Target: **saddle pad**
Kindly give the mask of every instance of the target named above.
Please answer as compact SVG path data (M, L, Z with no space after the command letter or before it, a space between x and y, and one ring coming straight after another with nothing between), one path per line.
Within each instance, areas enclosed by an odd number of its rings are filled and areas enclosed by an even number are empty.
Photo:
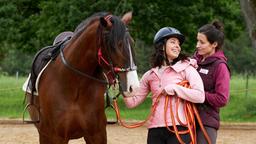
M31 88L32 89L31 81L30 77L31 79L31 75L30 73L27 79L23 85L22 90L25 92L32 94ZM38 87L40 79L41 76L44 71L52 60L50 60L43 68L38 75L37 79L36 80L35 89L37 89L33 92L33 96L34 95L38 96Z

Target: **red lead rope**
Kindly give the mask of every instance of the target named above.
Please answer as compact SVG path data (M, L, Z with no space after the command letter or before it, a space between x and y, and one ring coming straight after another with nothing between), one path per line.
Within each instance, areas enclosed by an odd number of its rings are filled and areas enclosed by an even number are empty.
M166 127L170 132L174 133L181 144L185 144L182 139L181 140L180 134L189 134L191 138L191 144L195 144L197 143L196 136L196 121L195 116L197 119L200 127L203 132L204 136L208 143L208 144L212 144L211 143L210 139L203 125L199 115L196 107L193 103L183 100L180 98L176 97L176 109L178 108L180 102L183 101L184 103L184 110L186 119L186 123L182 123L179 117L178 111L176 110L176 116L179 123L183 126L188 128L188 130L179 131L177 128L175 120L171 101L169 101L170 96L166 96L165 101L164 111L165 115L164 116ZM118 106L117 99L113 99L114 104L114 108L116 113L117 119L118 122L119 120L120 125L127 128L136 128L141 126L145 124L155 112L157 106L159 101L159 99L162 95L160 94L151 108L150 114L148 116L144 121L128 125L121 119L120 115L120 111ZM170 129L167 123L167 114L168 102L170 105L169 104L170 111L170 115L172 123L173 129ZM182 86L184 87L189 88L190 88L189 82L185 80L177 84Z

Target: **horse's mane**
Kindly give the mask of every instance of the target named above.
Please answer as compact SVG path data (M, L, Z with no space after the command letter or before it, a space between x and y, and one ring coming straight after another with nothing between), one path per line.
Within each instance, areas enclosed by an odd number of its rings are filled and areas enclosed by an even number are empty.
M80 35L82 31L84 31L85 28L93 21L99 18L100 17L102 17L108 14L107 12L100 12L96 13L92 15L80 23L76 28L74 32L76 36L79 36Z
M106 34L105 38L108 43L106 43L108 48L111 48L111 51L118 52L120 53L120 55L128 54L129 57L129 51L125 51L121 52L120 50L128 50L129 49L122 48L120 49L120 45L118 44L122 43L123 45L123 47L128 47L128 40L129 34L125 25L120 19L120 18L116 16L112 16L111 23L112 21L112 25L111 28L107 34ZM103 34L102 36L104 37L104 33L101 34ZM117 49L118 47L119 49Z
M120 53L120 55L130 54L129 53L128 51L122 52L118 48L118 44L120 44L120 41L123 45L123 47L127 47L128 45L128 39L126 39L130 36L126 31L127 29L125 25L121 20L119 17L112 15L111 21L112 25L111 28L107 28L101 25L99 25L98 30L98 36L102 38L105 38L104 42L102 42L103 46L104 44L106 48L110 48L109 51L111 52L115 52ZM77 26L74 32L74 37L79 37L81 34L87 27L89 25L95 21L100 19L100 17L103 17L108 15L111 13L105 12L99 12L97 13L96 13L86 19Z

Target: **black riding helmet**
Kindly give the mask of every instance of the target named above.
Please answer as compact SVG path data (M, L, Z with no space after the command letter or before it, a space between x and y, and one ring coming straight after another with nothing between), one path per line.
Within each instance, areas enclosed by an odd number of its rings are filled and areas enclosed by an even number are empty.
M184 35L180 33L180 31L172 27L163 27L165 28L161 28L156 34L154 38L154 39L153 43L156 44L161 43L159 42L164 42L166 38L173 37L178 38L178 39L180 43L181 46L185 39L185 36Z

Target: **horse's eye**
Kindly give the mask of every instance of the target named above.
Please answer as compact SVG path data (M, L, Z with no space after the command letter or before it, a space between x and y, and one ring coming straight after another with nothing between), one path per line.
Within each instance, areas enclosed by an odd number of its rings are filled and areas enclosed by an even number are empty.
M123 42L119 41L118 44L118 48L123 48Z

